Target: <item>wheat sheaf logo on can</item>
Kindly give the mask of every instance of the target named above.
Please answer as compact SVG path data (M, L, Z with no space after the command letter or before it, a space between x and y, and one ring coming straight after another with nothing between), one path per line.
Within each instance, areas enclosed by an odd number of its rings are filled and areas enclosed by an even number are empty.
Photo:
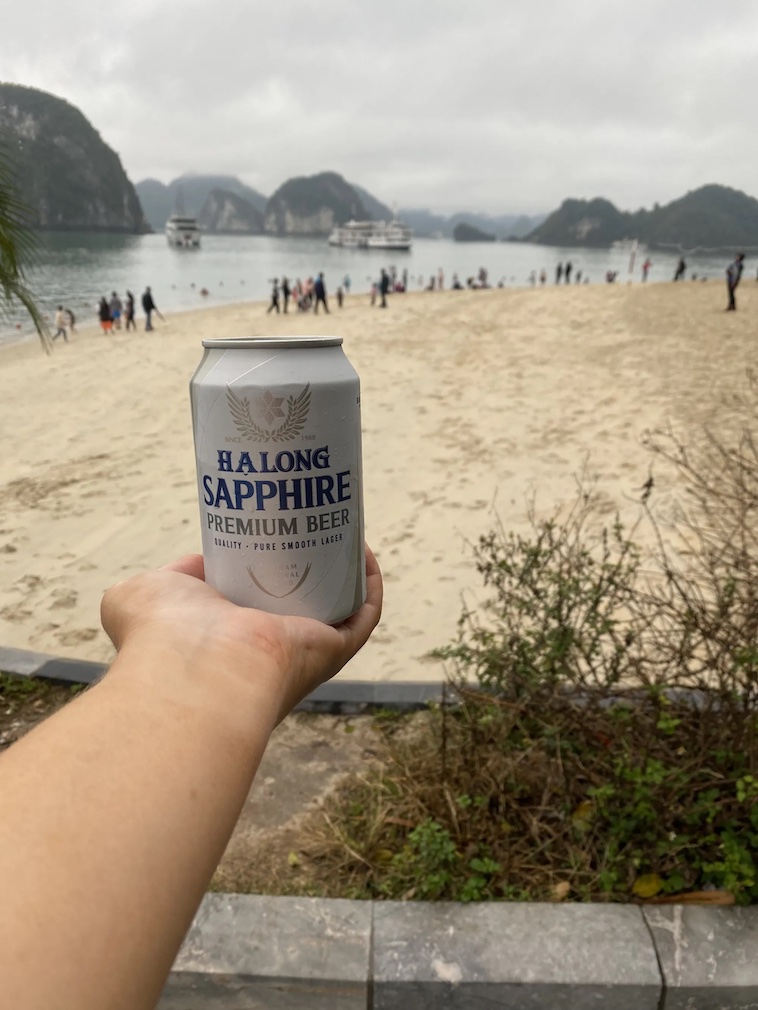
M311 395L310 384L306 384L300 393L286 398L286 413L282 406L285 402L284 396L277 396L270 390L261 391L252 398L238 396L227 385L227 399L233 422L242 435L254 441L275 443L293 440L303 430L308 417ZM276 426L275 422L280 418L285 419Z

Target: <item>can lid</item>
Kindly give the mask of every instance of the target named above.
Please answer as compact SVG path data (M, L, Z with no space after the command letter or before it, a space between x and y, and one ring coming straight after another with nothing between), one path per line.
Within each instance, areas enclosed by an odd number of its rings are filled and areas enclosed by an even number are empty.
M229 338L212 338L202 340L202 346L208 348L216 348L269 349L273 348L282 349L303 349L330 346L340 346L343 342L343 338L334 336L327 337L317 336L289 336L287 337L251 337Z

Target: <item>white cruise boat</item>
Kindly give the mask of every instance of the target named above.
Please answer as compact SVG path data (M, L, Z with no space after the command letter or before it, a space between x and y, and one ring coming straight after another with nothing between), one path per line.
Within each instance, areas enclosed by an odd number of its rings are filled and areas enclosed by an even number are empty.
M382 221L359 221L351 220L342 225L334 228L328 239L330 245L346 248L364 248L403 251L410 251L413 238L413 230L396 220L386 223Z
M172 247L186 249L196 249L200 247L200 232L198 228L197 221L194 217L178 214L174 214L166 221L165 232L168 244Z
M367 248L368 240L374 229L376 222L350 220L343 225L335 227L329 236L328 241L330 245L348 248Z
M388 223L378 222L377 227L368 239L368 247L372 248L401 251L410 251L413 238L412 229L398 221L394 220Z

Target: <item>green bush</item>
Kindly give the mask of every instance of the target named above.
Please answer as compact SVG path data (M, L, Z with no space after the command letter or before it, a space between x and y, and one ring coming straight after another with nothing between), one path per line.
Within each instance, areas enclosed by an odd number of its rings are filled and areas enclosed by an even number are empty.
M662 900L696 891L723 903L758 900L758 776L756 740L758 725L758 454L747 424L731 446L708 434L695 453L667 432L649 439L653 465L677 476L680 496L655 512L654 481L645 484L638 523L631 531L600 518L592 489L582 480L573 506L544 520L531 511L531 536L513 534L500 526L480 539L473 552L487 597L480 608L462 613L455 642L437 652L447 663L449 687L445 702L405 729L386 734L388 761L383 773L346 786L329 811L331 845L321 847L319 862L338 871L350 894L381 897L471 900L508 899ZM642 553L643 531L655 547Z

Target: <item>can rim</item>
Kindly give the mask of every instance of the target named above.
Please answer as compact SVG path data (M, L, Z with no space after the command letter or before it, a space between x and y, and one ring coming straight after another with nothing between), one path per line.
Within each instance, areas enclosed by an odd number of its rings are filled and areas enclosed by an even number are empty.
M335 336L297 336L277 337L267 336L265 337L211 338L201 340L204 348L218 348L269 349L273 348L284 349L308 348L343 345L343 338Z

